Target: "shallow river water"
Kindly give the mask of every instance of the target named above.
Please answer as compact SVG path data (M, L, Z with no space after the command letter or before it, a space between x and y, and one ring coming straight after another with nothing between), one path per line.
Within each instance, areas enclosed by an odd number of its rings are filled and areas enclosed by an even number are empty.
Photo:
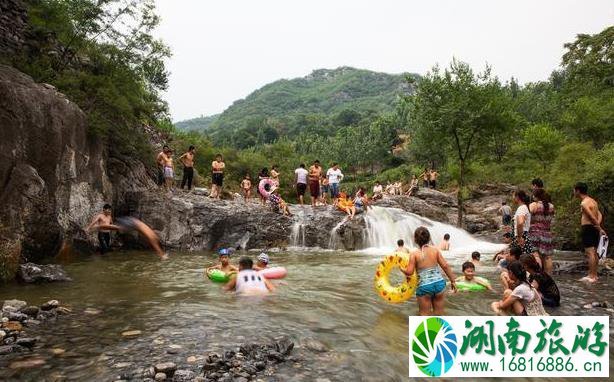
M72 283L26 286L13 284L0 288L0 300L16 298L32 304L40 304L50 299L57 299L72 308L73 314L28 330L29 334L41 338L33 354L19 354L0 359L0 380L56 380L105 381L114 380L127 370L149 366L159 360L175 361L180 367L189 365L185 360L190 356L201 356L209 351L230 349L241 343L288 335L299 345L312 341L323 343L329 351L324 352L306 351L305 346L298 348L303 361L283 364L275 376L263 377L264 380L313 381L323 377L333 381L407 381L407 316L417 314L415 300L399 305L388 305L374 293L372 279L379 256L356 252L297 251L271 253L272 263L287 267L289 274L275 294L264 298L239 298L203 278L203 268L217 259L211 253L172 253L170 261L160 262L152 253L122 252L75 259L64 266L73 279ZM604 309L584 310L581 305L595 301L614 301L614 294L606 279L591 287L574 281L579 277L559 276L557 280L562 294L562 307L550 313L554 315L608 315ZM490 303L499 297L501 285L494 281L495 292L478 292L455 295L447 299L447 315L490 315ZM13 369L8 366L12 361L33 357L45 359L45 366L31 369ZM477 272L495 280L495 266L485 266ZM135 338L125 338L120 334L127 330L139 330L143 333ZM460 272L461 256L450 260L456 273ZM52 356L51 348L61 348L67 351L61 356ZM86 308L100 309L97 315L83 314ZM614 363L610 354L610 372L612 376Z

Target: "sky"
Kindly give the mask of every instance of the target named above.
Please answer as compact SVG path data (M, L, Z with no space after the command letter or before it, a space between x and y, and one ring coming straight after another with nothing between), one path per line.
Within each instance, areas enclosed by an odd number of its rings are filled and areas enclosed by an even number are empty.
M171 74L169 88L164 94L174 121L220 113L236 100L243 98L261 86L279 79L301 77L316 69L348 66L390 73L410 72L424 74L435 64L447 66L454 56L480 71L487 64L491 65L494 73L504 81L514 76L521 83L547 79L552 70L558 67L564 50L563 43L573 41L578 33L596 34L614 22L614 2L608 0L308 0L155 0L162 20L156 34L170 46L173 55L166 64Z

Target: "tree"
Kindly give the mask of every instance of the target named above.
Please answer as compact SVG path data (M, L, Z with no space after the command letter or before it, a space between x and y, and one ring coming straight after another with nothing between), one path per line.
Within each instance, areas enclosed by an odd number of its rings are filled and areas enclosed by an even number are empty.
M540 162L545 173L549 164L557 155L561 146L565 140L565 134L544 123L532 125L526 128L522 133L521 138L516 145L516 149L522 156L534 159Z
M412 148L419 151L422 146L432 149L436 148L450 155L458 162L459 172L457 180L459 188L457 195L459 208L457 225L462 226L464 202L463 198L466 170L470 162L493 134L511 129L511 101L498 80L492 76L488 66L483 73L475 75L468 64L456 60L442 73L436 66L419 82L415 94L409 98L411 109L409 116L410 133L412 137Z

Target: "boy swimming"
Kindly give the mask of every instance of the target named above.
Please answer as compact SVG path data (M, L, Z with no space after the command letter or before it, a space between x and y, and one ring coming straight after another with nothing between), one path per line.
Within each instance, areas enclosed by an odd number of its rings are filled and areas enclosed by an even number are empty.
M247 257L242 257L239 261L239 272L236 277L231 279L224 287L224 290L229 291L235 290L237 294L246 295L263 295L274 291L275 287L265 278L258 274L258 271L253 270L253 261Z
M410 253L409 249L404 246L404 241L403 239L399 239L397 242L397 247L396 252L403 253Z
M478 251L474 251L471 255L471 263L475 266L482 265L480 261L481 255Z
M260 271L266 269L269 263L269 256L265 253L260 253L257 258L257 262L255 266L254 264L253 270Z
M476 277L475 272L475 266L473 262L468 261L462 264L462 270L463 276L459 276L456 280L457 283L461 281L467 283L472 283L477 284L483 286L489 290L493 290L489 283L485 283L482 279Z
M237 272L238 268L230 263L230 251L225 248L219 250L219 264L206 268L205 272L215 269L221 270L227 274Z
M450 245L449 240L450 240L450 236L447 232L443 237L443 241L439 244L438 248L443 251L447 251L450 249Z
M412 251L408 265L406 269L401 271L409 278L416 270L419 277L419 283L416 291L416 295L419 308L419 315L443 315L445 300L445 293L446 283L441 273L440 268L442 269L450 281L452 290L456 291L455 276L438 248L428 245L431 241L430 233L426 227L418 227L414 233L414 241L421 249Z

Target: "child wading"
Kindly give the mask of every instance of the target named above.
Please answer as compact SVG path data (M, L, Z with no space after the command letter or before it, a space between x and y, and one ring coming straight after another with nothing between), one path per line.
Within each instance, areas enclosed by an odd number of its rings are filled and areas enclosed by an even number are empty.
M402 272L409 277L417 270L419 278L419 282L416 294L420 315L443 315L445 300L445 293L446 283L441 273L440 268L443 270L450 281L452 290L456 291L455 277L452 271L443 257L439 249L428 244L431 242L431 237L427 228L423 227L418 227L414 234L414 241L421 249L412 251L407 269Z

